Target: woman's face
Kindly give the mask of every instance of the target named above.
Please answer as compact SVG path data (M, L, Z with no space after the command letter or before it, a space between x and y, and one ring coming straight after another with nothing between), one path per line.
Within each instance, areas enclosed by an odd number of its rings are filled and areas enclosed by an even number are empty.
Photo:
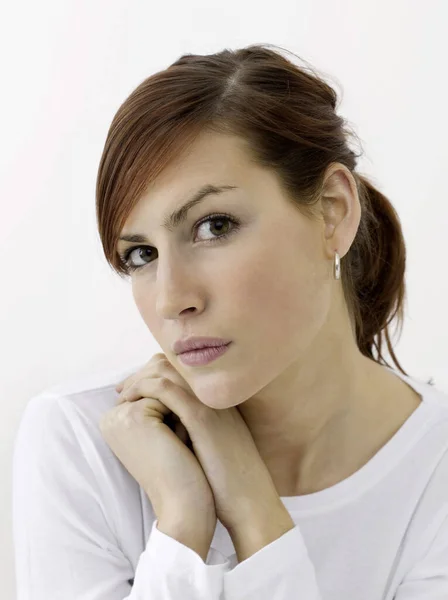
M144 195L127 220L122 234L140 233L146 236L148 243L142 244L119 242L119 253L135 248L128 260L141 267L131 273L133 296L143 320L169 360L184 378L201 401L213 408L226 408L240 404L278 377L292 362L300 360L326 323L330 310L333 273L333 261L324 243L325 223L308 219L287 201L274 174L251 163L239 137L208 133L202 133L188 153L164 171ZM229 339L233 342L223 355L205 366L186 366L173 351L174 341L188 336L209 336ZM186 221L171 233L162 227L163 219L187 200L204 184L236 186L232 189L208 197L189 211ZM204 222L198 228L197 223L209 215L229 214L232 220L218 219Z

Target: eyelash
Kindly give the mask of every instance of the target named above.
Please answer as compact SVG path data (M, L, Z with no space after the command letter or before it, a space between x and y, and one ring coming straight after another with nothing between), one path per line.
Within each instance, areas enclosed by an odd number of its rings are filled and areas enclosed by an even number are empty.
M230 235L238 230L241 223L230 215L223 213L219 214L213 214L208 216L195 224L194 230L198 229L203 223L221 220L229 221L233 225L232 229L228 232L209 240L203 241L206 243L214 243L219 242L230 236ZM138 270L152 263L154 259L151 260L147 263L135 266L129 263L129 258L132 252L137 249L146 248L151 248L151 246L134 246L129 248L121 254L119 255L122 263L128 273Z

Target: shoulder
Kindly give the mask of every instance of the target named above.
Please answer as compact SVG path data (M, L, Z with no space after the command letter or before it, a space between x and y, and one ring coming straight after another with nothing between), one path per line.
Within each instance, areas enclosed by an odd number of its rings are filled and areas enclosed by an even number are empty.
M22 414L18 428L15 448L25 447L31 451L48 451L48 447L58 445L61 451L76 444L83 446L88 439L104 453L110 454L110 450L102 437L99 426L102 415L114 407L118 394L114 388L117 383L142 367L138 365L124 369L93 373L62 382L42 390L29 399Z

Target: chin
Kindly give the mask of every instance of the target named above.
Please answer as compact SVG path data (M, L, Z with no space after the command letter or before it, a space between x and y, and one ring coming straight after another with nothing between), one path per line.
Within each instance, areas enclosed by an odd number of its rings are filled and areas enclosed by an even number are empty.
M208 382L200 378L195 382L189 383L194 393L201 403L215 410L223 410L237 406L246 401L251 396L242 394L241 386L235 386L239 390L233 389L234 385L224 382L221 384L212 378ZM235 381L233 377L232 383Z

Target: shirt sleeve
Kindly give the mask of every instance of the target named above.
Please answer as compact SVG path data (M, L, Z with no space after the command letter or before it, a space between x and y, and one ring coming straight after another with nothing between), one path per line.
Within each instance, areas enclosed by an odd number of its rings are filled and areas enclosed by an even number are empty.
M224 600L323 600L316 578L315 568L309 557L303 536L298 524L283 535L228 571L224 575Z
M158 519L153 524L151 533L145 550L142 554L136 570L134 589L137 594L135 599L162 600L222 600L224 572L228 570L230 561L216 550L212 549L210 564L205 564L200 556L193 550L157 529ZM151 594L145 594L145 590L151 590ZM135 596L130 596L129 600L133 600Z
M448 508L446 508L441 523L436 532L429 547L416 563L409 571L399 586L392 600L446 600L448 597Z
M15 440L13 462L13 536L16 576L17 600L151 600L217 600L222 597L223 575L229 564L229 560L212 548L210 564L206 564L197 553L159 530L155 521L145 549L140 556L135 573L132 565L121 549L99 499L98 479L84 452L71 423L72 415L68 418L61 398L40 396L32 397L25 409Z

